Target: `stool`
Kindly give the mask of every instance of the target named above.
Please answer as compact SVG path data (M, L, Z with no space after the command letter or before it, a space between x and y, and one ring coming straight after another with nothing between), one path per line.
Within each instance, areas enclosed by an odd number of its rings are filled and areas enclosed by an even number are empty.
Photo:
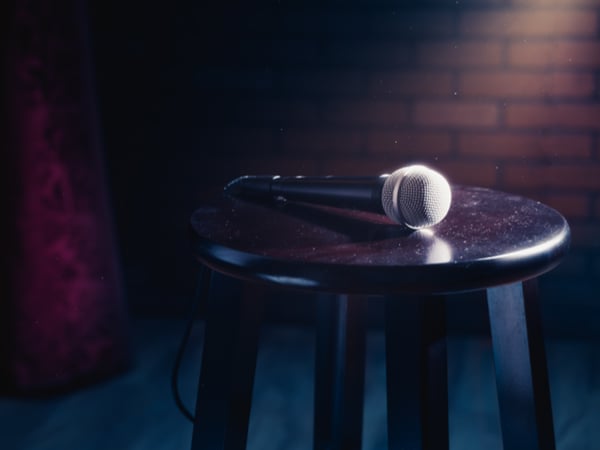
M361 447L364 385L366 296L384 295L385 315L388 443L390 449L448 449L448 398L445 299L448 294L484 289L487 297L504 449L555 449L550 396L535 277L555 267L568 249L570 234L567 222L558 212L536 201L484 188L453 186L453 204L445 220L430 229L411 231L390 222L386 217L370 213L291 203L252 203L225 197L192 213L190 227L195 258L212 270L203 355L191 449L245 449L263 300L252 289L276 286L319 292L316 357L314 433L314 449L357 449Z

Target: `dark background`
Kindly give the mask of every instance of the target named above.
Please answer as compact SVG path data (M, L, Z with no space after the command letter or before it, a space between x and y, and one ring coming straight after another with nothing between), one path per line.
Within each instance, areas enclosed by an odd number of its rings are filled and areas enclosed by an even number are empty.
M546 202L565 214L573 230L572 252L558 269L541 278L545 323L552 334L597 335L600 262L600 100L600 27L598 2L549 0L415 1L322 1L257 1L207 5L203 2L90 2L92 32L101 123L116 223L130 309L136 315L182 314L193 291L197 269L188 246L187 221L193 210L219 191L227 180L246 173L371 175L388 172L407 163L422 162L440 170L454 183L481 185L524 195ZM468 297L454 314L484 320L485 314ZM289 299L287 320L307 316L292 294L276 294Z
M600 305L600 0L474 0L302 2L251 1L212 5L199 2L40 0L0 1L0 338L0 420L5 448L189 448L192 430L171 401L170 378L199 270L188 245L188 220L194 209L218 194L227 180L246 173L374 175L419 161L440 170L454 183L485 186L531 197L555 207L570 221L573 239L571 251L560 266L540 279L557 448L591 448L599 440L597 422ZM314 327L265 326L261 339L248 448L310 446L313 393ZM489 334L456 336L486 329L485 303L473 295L460 295L449 303L448 374L452 448L502 448ZM369 334L366 369L365 426L366 448L386 448L384 340L381 332ZM304 324L313 318L311 296L275 290L269 309L271 322ZM194 327L180 374L181 397L191 407L197 388L204 327ZM374 323L381 319L381 303L371 302ZM91 55L85 42L88 17L93 45ZM110 190L110 208L105 203L105 187ZM122 300L121 267L126 295ZM78 7L89 5L89 16Z

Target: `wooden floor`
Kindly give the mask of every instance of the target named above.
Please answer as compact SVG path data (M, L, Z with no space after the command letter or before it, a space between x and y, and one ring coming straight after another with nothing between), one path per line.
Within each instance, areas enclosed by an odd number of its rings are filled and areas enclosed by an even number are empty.
M94 450L98 449L165 450L188 449L191 441L191 426L175 407L170 392L170 374L173 360L184 325L184 321L147 319L133 322L136 362L132 370L107 382L52 399L0 399L1 450ZM281 450L310 449L312 436L312 382L314 337L310 330L278 327L270 327L263 332L258 364L248 448L254 450ZM549 368L558 450L595 450L600 448L600 342L585 341L551 340L547 343ZM460 450L502 449L489 341L477 338L451 338L449 343L450 421L451 449ZM368 340L364 437L364 449L386 449L384 342L380 333L371 333ZM180 385L190 407L194 400L201 353L202 329L200 324L195 330L182 369Z

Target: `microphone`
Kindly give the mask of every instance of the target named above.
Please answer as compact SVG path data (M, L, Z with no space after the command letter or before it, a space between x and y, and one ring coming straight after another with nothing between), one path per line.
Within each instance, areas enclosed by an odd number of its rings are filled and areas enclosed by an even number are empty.
M233 180L224 187L225 193L236 197L254 199L280 199L318 204L367 211L384 214L397 223L416 229L432 226L444 219L450 207L452 197L451 188L447 180L440 173L422 165L412 165L398 169L390 174L372 177L339 177L335 176L317 177L296 176L292 177L244 175Z

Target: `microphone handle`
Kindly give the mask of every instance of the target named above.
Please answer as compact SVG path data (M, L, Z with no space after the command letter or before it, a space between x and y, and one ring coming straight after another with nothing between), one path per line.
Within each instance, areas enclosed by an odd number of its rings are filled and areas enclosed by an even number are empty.
M244 197L257 198L284 198L285 200L318 204L360 210L385 214L381 201L382 189L386 176L368 177L338 177L334 176L318 177L244 176L233 181L225 188L225 192Z

